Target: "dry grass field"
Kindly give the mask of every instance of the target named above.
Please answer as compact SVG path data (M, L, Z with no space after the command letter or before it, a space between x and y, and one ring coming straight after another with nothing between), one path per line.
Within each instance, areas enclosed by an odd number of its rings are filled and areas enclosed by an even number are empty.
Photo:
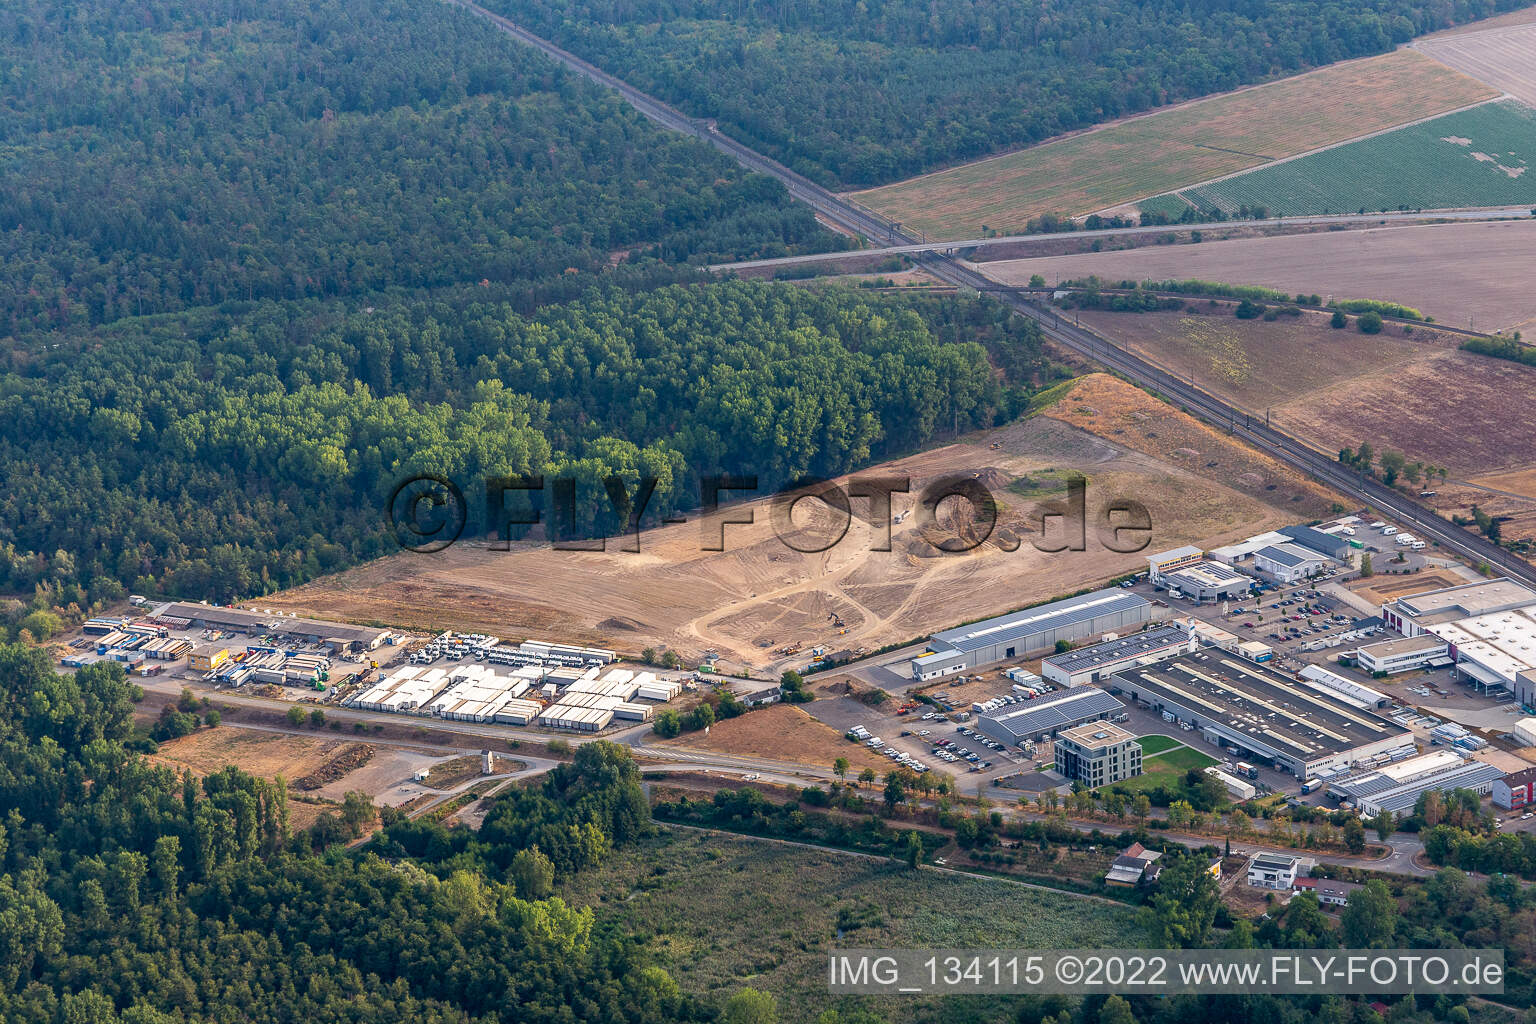
M1418 329L1406 336L1389 324L1381 334L1372 336L1332 330L1322 314L1268 321L1237 321L1228 302L1213 308L1202 302L1192 303L1188 312L1139 314L1081 311L1078 315L1084 323L1184 379L1190 379L1241 408L1257 412L1299 398L1334 383L1381 372L1382 368L1432 356L1456 344L1437 332Z
M292 780L313 772L354 744L351 740L321 735L311 736L284 734L222 726L214 729L207 729L162 743L152 759L180 768L189 768L198 775L211 774L233 764L251 775L270 780L280 777Z
M935 238L976 238L985 226L1003 233L1021 232L1029 218L1049 212L1079 215L1103 210L1488 99L1499 92L1421 54L1402 50L1155 112L1038 146L856 194L860 202Z
M1050 283L1096 275L1108 281L1183 278L1200 278L1338 297L1391 300L1415 307L1447 324L1464 327L1473 321L1478 331L1519 330L1536 322L1536 265L1529 257L1536 248L1536 220L1429 225L1246 239L988 263L986 272L1006 284L1023 285L1037 272Z
M1045 554L1028 542L1035 505L1064 492L1061 482L1039 493L1013 487L1023 478L1059 481L1069 471L1086 475L1088 516L1113 497L1135 497L1148 506L1156 525L1151 543L1160 549L1187 543L1220 543L1301 518L1330 503L1265 460L1123 385L1117 401L1138 405L1128 422L1086 419L1063 408L869 470L911 477L912 493L894 496L895 510L912 509L923 487L942 477L976 478L999 505L998 525L986 542L963 553L946 553L923 538L915 515L893 527L890 551L874 550L884 531L865 522L869 502L853 500L854 520L843 540L824 553L800 553L775 536L766 498L731 510L733 517L752 511L753 524L727 526L725 552L703 551L704 524L689 521L644 533L640 553L563 551L530 542L500 553L466 542L437 554L392 556L262 600L264 606L329 617L430 629L455 628L498 635L595 642L633 655L646 647L678 649L688 659L714 648L728 667L775 668L774 649L795 641L858 650L912 640L943 626L1007 611L1073 591L1144 566L1141 554L1106 551L1091 534L1087 551ZM1109 401L1107 378L1089 377L1081 386ZM1143 424L1155 424L1164 438L1195 438L1170 445L1144 435ZM945 523L953 501L939 509Z
M851 743L840 733L812 717L798 706L779 704L715 723L706 735L691 733L657 744L707 750L720 753L758 757L790 764L812 765L829 768L838 757L846 757L851 764L850 778L855 778L861 769L869 767L882 774L892 769L892 762L861 744Z
M1479 31L1419 40L1412 47L1451 68L1532 105L1536 105L1536 62L1531 57L1536 51L1536 23L1526 22L1484 28ZM1530 10L1519 13L1532 18Z
M1402 451L1411 458L1449 468L1451 475L1463 479L1532 468L1536 461L1536 374L1519 364L1446 349L1429 357L1399 365L1385 366L1377 373L1343 381L1276 407L1278 423L1333 450L1367 440L1379 451L1388 446Z

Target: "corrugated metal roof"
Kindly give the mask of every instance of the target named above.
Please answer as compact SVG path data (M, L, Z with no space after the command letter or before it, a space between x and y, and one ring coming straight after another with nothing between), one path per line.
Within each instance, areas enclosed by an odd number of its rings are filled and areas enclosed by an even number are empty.
M1001 713L981 715L981 719L1009 732L1018 737L1029 736L1059 728L1123 709L1125 704L1097 687L1074 687L1062 695L1047 701L1033 701Z
M971 651L1089 620L1098 616L1151 607L1146 599L1117 588L1102 590L946 631L934 634L932 639L961 651Z
M1139 633L1046 658L1043 662L1070 674L1139 655L1161 651L1188 643L1189 631L1181 626L1159 626Z

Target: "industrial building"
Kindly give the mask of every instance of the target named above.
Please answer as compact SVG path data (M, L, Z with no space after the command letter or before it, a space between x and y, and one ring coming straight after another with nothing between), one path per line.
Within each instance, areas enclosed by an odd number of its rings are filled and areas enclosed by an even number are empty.
M1161 574L1158 581L1170 591L1177 591L1180 595L1202 602L1245 598L1251 594L1254 583L1253 578L1217 561L1202 560L1173 571Z
M1187 620L1188 630L1198 643L1215 647L1226 652L1238 655L1250 661L1260 663L1272 660L1274 653L1273 648L1259 641L1246 641L1234 634L1202 619L1192 617Z
M1236 566L1251 561L1257 552L1267 547L1286 542L1290 539L1286 535L1276 531L1271 531L1251 537L1243 541L1210 550L1210 555L1212 559L1231 566Z
M1228 795L1232 800L1240 802L1252 799L1257 795L1257 788L1251 783L1235 776L1214 766L1209 766L1204 769L1204 773L1218 780L1225 788Z
M302 641L326 645L337 651L375 650L389 635L390 631L329 621L292 618L275 613L260 613L208 605L178 602L164 606L157 614L157 618L176 625L194 628L211 628L251 635L274 633L293 637Z
M1259 665L1218 650L1204 650L1199 653L1118 673L1108 683L1112 691L1202 731L1208 741L1243 752L1305 780L1321 771L1346 766L1412 744L1411 734L1404 728Z
M1290 584L1314 576L1335 564L1332 559L1292 541L1288 540L1261 548L1253 554L1252 563L1254 569L1283 583Z
M1101 690L1094 687L1082 686L978 716L977 727L983 734L1006 745L1020 745L1026 742L1041 741L1063 730L1086 723L1108 719L1122 711L1126 705Z
M1199 563L1205 558L1201 548L1193 546L1185 546L1168 551L1146 556L1149 568L1148 579L1157 584L1165 575Z
M1386 707L1392 701L1388 695L1348 679L1315 665L1306 665L1298 674L1303 682L1314 689L1324 692L1335 698L1362 710L1373 710Z
M928 653L911 660L912 679L926 681L1050 648L1060 641L1073 641L1139 626L1151 620L1152 605L1146 599L1116 587L1054 602L932 635Z
M394 712L406 712L421 709L449 685L447 669L418 666L404 666L396 669L380 681L363 689L345 701L348 706L364 710Z
M1528 606L1424 627L1427 634L1447 643L1448 654L1454 661L1457 676L1486 689L1506 688L1523 705L1536 701L1536 688L1532 684L1532 674L1536 672L1536 608Z
M1468 759L1456 751L1442 748L1378 767L1329 780L1329 795L1351 802L1362 816L1372 816L1384 810L1399 814L1411 812L1422 794L1431 791L1448 792L1455 789L1467 789L1486 796L1491 792L1494 782L1505 775L1504 771L1491 764Z
M1057 736L1054 747L1055 757L1055 770L1071 781L1080 781L1093 790L1142 773L1143 751L1134 734L1111 723L1090 723L1064 730Z
M1508 578L1477 581L1396 599L1382 604L1382 617L1388 626L1407 637L1419 636L1429 626L1508 611L1536 605L1536 592Z
M1195 640L1184 625L1153 626L1137 633L1045 658L1042 662L1041 674L1045 679L1062 686L1071 687L1097 682L1124 668L1151 663L1195 650Z
M1350 545L1345 538L1310 527L1298 526L1281 527L1278 532L1295 544L1328 558L1343 561L1349 557Z
M1371 674L1388 676L1427 667L1442 667L1452 663L1447 643L1431 634L1416 635L1362 646L1357 653L1357 661L1361 669Z

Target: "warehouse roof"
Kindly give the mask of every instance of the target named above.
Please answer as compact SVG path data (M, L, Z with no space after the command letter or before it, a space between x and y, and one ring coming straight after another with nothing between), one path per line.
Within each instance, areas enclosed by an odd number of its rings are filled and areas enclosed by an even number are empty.
M370 643L387 631L379 629L322 620L303 619L239 609L192 603L178 602L162 608L159 613L161 617L199 621L213 625L243 631L266 630L302 636Z
M1189 643L1189 631L1181 626L1158 626L1138 633L1048 657L1043 662L1071 675L1105 665Z
M1355 708L1278 673L1214 648L1203 652L1117 673L1113 678L1120 689L1159 698L1263 743L1302 762L1340 754L1362 745L1396 737L1409 738L1408 731L1366 711Z
M1363 646L1359 649L1377 660L1402 655L1413 654L1444 647L1447 642L1431 634L1422 634L1415 637L1389 640Z
M1055 730L1122 709L1124 704L1104 691L1090 686L1072 688L1046 699L1036 699L1001 712L982 715L982 719L989 721L1017 736L1029 736Z
M1209 561L1202 561L1163 575L1161 579L1172 584L1191 583L1197 588L1220 588L1239 581L1247 585L1252 579L1219 562Z
M1146 599L1118 588L1102 590L1054 602L932 635L932 640L962 651L972 651L1089 620L1097 616L1150 607Z
M1388 605L1423 624L1496 613L1536 604L1536 592L1508 578L1500 578L1473 582L1399 598Z
M1312 562L1324 562L1329 560L1324 556L1294 543L1286 542L1268 546L1256 552L1257 557L1262 557L1281 565L1292 568Z
M1348 547L1348 540L1318 530L1311 527L1298 525L1283 527L1278 531L1304 547L1331 556L1336 552Z
M1458 662L1466 671L1467 662L1473 662L1485 669L1498 674L1502 683L1512 686L1520 673L1536 668L1536 608L1522 608L1433 625L1426 627L1432 635L1455 646Z
M1450 751L1438 751L1379 769L1360 773L1330 782L1330 789L1335 793L1394 812L1411 810L1422 793L1433 790L1446 791L1459 788L1478 789L1505 776L1505 772L1493 765L1473 760L1465 760Z

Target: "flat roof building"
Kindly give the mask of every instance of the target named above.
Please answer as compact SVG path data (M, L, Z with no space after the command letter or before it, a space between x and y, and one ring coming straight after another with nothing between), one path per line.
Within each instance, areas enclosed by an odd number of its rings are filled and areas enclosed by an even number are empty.
M376 649L388 635L387 630L322 620L302 619L271 613L260 613L238 609L183 602L175 602L160 608L157 617L176 622L184 622L195 628L212 628L249 634L275 633L297 637L309 642L328 643L339 649Z
M1041 674L1045 679L1063 686L1071 687L1099 681L1124 668L1140 664L1148 664L1194 650L1195 644L1190 632L1182 625L1153 626L1141 632L1043 658Z
M1303 779L1412 744L1410 732L1368 711L1361 710L1267 668L1219 650L1204 651L1116 674L1108 684L1113 691L1200 729L1212 743L1235 748Z
M1054 746L1056 771L1073 781L1080 781L1093 790L1142 773L1143 751L1134 734L1111 723L1093 722L1063 730L1057 737Z
M1240 599L1249 595L1254 585L1253 579L1219 562L1202 560L1161 575L1160 582L1171 590L1178 590L1184 595L1202 602L1226 599Z
M1518 702L1529 704L1536 700L1536 691L1530 684L1530 673L1536 670L1536 607L1523 607L1424 627L1427 633L1447 644L1448 654L1454 661L1457 674L1489 689L1502 687L1510 691Z
M1357 654L1358 663L1363 670L1373 674L1391 675L1422 668L1442 662L1449 665L1448 643L1432 635L1423 634L1366 645L1360 648Z
M1406 636L1417 636L1429 626L1536 605L1536 593L1508 577L1471 582L1396 599L1382 604L1382 617L1387 625Z
M977 730L998 741L1012 746L1045 739L1065 729L1085 723L1107 719L1123 710L1126 705L1096 687L1082 686L978 716Z
M1159 581L1164 575L1199 562L1205 557L1202 549L1194 546L1184 546L1167 551L1146 556L1149 568L1149 579L1154 582Z
M934 634L929 645L931 653L910 660L913 679L923 681L1047 649L1062 640L1073 641L1139 625L1150 620L1152 606L1146 599L1116 587L1058 601Z
M1465 758L1454 750L1442 748L1410 758L1329 781L1329 795L1354 802L1357 811L1364 816L1375 815L1384 810L1399 814L1411 812L1422 794L1431 791L1448 792L1455 789L1467 789L1485 795L1490 794L1495 781L1503 777L1505 772L1493 765Z

